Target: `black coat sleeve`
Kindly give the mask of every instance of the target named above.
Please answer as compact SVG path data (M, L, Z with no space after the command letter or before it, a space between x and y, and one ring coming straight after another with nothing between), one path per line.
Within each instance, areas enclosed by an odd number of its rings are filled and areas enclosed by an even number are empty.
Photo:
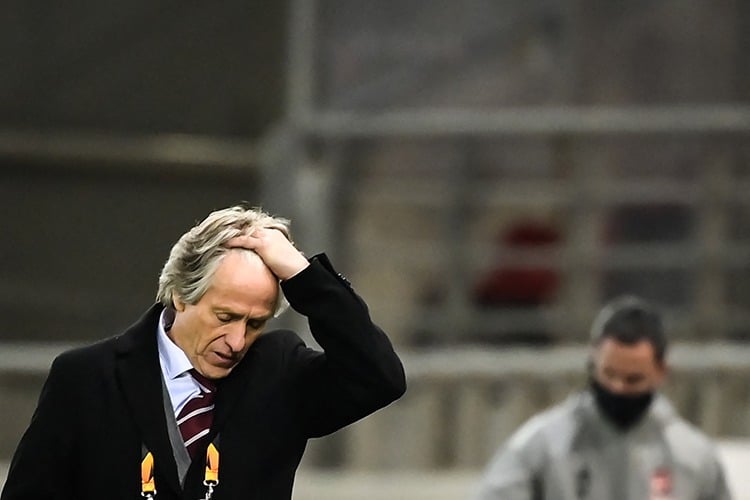
M74 379L63 358L58 357L53 363L28 428L22 437L11 462L5 485L1 496L1 500L61 500L70 498L74 473L74 464L72 458L75 454L74 431L76 424L76 407L74 387Z
M311 259L311 265L300 273L282 284L285 295L292 307L308 319L311 333L325 352L321 353L299 343L293 347L289 360L293 385L300 403L300 423L308 436L315 437L327 434L366 416L398 399L406 390L404 369L386 334L372 322L365 302L356 294L347 280L333 269L326 256L321 254Z

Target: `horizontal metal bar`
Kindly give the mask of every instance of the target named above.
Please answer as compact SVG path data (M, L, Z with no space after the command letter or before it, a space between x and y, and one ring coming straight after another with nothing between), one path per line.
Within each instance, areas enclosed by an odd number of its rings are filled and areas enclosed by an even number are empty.
M750 260L750 240L728 240L722 243L721 247L709 253L698 240L691 239L675 242L616 242L607 244L594 241L590 243L570 245L563 241L556 245L525 248L521 247L501 246L488 240L474 241L465 251L466 258L465 267L473 272L481 272L490 263L502 264L504 268L528 266L539 266L545 268L558 268L563 271L572 264L578 268L616 270L685 270L692 275L701 262L709 256L725 269L730 269L747 267ZM382 255L395 252L399 257L395 260L407 263L411 266L419 266L419 262L434 263L449 258L451 249L445 245L436 245L433 238L428 235L422 237L410 235L392 239L357 242L355 247L360 258L382 260Z
M750 106L740 103L723 103L712 105L647 106L612 107L606 106L514 107L488 111L461 109L425 109L409 111L384 111L380 112L319 110L297 115L295 124L300 132L329 139L376 136L493 135L549 135L572 134L592 135L603 134L672 133L750 133Z
M430 378L472 378L500 379L514 376L537 375L574 374L583 371L589 347L582 345L566 346L540 349L524 348L456 348L419 351L400 351L408 375L411 379ZM738 343L686 343L676 343L669 349L669 363L674 370L685 371L740 370L750 372L750 345ZM70 343L44 343L0 342L0 373L20 373L42 375L46 374L54 358L65 350L81 345Z
M57 342L6 342L0 342L0 373L14 373L28 375L37 375L41 376L46 374L56 356L69 349L79 346L80 344Z
M413 380L440 378L459 380L463 379L480 378L488 381L505 379L518 376L559 376L583 373L589 350L587 346L577 345L542 349L520 348L488 349L484 348L453 348L420 353L413 352L401 354L409 378ZM701 344L697 343L680 343L672 346L668 355L668 362L673 370L689 372L707 372L721 370L742 371L750 374L750 347L746 344L718 343Z
M154 164L167 164L190 167L218 167L235 170L245 170L258 164L258 155L255 144L249 141L183 134L129 135L110 133L17 131L13 130L0 130L0 157L31 161L75 162L78 168L85 168L87 162L97 169L105 168L107 163L132 164L136 169L140 164L152 169Z
M619 204L680 204L692 207L700 203L708 204L713 202L710 190L697 179L683 180L676 177L670 178L608 179L604 181L593 181L585 190L572 179L538 180L534 181L505 179L494 181L468 179L461 189L465 192L461 195L469 205L487 208L499 208L516 205L569 205L580 204L583 197L590 206L615 206ZM452 196L453 188L449 179L421 178L403 176L398 178L390 177L367 182L366 188L357 193L358 203L380 206L391 205L433 208L445 205L447 193ZM747 180L732 179L733 184L725 187L723 191L714 197L722 201L745 204L750 186Z

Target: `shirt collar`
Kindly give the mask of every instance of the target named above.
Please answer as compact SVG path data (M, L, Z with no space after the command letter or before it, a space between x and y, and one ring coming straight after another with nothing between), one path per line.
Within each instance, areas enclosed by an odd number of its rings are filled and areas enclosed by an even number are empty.
M170 380L174 380L188 371L193 368L189 359L182 349L175 344L169 337L164 328L164 324L166 309L164 309L161 314L157 329L157 336L159 356L163 371L166 377Z

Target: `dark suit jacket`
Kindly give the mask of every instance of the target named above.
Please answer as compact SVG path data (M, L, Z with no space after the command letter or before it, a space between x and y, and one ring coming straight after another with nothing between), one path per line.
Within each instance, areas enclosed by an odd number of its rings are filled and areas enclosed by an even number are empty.
M211 439L219 433L220 475L214 500L290 499L295 472L309 438L326 435L369 414L400 397L406 389L403 368L385 334L371 322L366 306L322 254L306 269L281 285L293 309L308 317L311 331L325 353L308 349L294 332L281 330L265 333L253 344L240 364L218 385ZM140 498L140 464L144 445L154 454L157 500L202 499L206 489L202 484L205 456L198 452L181 489L167 431L156 335L161 306L156 305L122 335L60 355L53 364L30 425L15 452L1 500L46 500L50 499L133 500Z

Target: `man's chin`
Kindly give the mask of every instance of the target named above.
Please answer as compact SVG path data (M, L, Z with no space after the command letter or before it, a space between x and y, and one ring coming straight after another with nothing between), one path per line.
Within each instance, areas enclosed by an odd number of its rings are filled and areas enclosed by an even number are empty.
M210 365L204 368L207 373L203 374L211 379L220 379L225 377L229 375L236 365L238 363L234 363L229 366L220 366Z
M199 363L198 370L203 375L210 379L220 379L229 375L233 369L237 366L238 362L233 360L229 361L223 358L219 358L211 362L207 362Z

